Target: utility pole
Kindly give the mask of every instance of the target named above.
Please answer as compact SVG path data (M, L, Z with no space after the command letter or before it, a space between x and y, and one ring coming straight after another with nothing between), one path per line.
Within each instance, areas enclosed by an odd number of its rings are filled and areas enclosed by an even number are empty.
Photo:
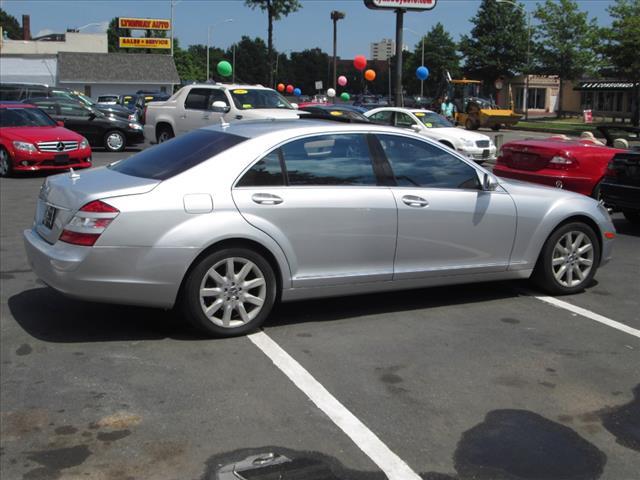
M334 91L337 87L337 26L337 22L340 20L345 18L345 13L338 11L331 11L330 17L333 22L333 85Z
M421 61L421 66L424 66L424 43L425 35L421 35L422 50ZM424 95L424 80L421 80L420 92L420 96L423 97ZM404 27L404 30L408 31L418 36L420 36L420 34L419 34L413 30L406 27Z
M395 89L395 107L401 107L403 102L402 99L402 68L403 60L402 62L403 20L405 10L401 9L396 9L396 63L395 82L396 80Z

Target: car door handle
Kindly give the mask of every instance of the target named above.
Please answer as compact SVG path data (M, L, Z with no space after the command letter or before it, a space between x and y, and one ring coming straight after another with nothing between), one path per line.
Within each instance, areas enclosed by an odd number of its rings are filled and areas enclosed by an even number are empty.
M210 119L210 116L208 114L204 114L202 118L205 119Z
M417 196L409 195L407 195L402 197L402 202L411 207L414 207L419 208L428 206L429 202L425 199L421 197Z
M251 196L253 201L253 202L264 205L275 205L283 203L283 199L275 195L266 193L258 193Z

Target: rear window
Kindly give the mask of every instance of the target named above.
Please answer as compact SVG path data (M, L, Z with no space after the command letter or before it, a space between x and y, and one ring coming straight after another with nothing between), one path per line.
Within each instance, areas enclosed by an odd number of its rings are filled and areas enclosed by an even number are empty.
M128 175L150 179L165 180L181 173L230 148L246 140L246 137L221 132L206 130L197 130L145 150L126 159L111 165L108 168Z

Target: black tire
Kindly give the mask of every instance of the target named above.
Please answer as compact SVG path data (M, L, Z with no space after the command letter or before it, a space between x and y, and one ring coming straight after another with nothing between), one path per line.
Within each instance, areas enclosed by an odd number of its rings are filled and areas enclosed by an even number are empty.
M597 183L593 190L591 194L591 197L599 201L601 196L600 193L601 189L602 179L601 181Z
M174 132L171 126L167 125L160 125L157 130L156 137L157 143L162 143L171 139L175 136Z
M581 291L590 284L597 270L600 260L600 248L596 234L590 226L581 222L571 222L561 226L554 231L545 242L540 254L531 279L538 288L552 295L567 295ZM578 279L575 284L566 285L571 279L560 280L555 276L560 272L555 272L553 263L556 246L570 234L576 234L583 233L588 239L591 245L591 267L582 279ZM564 266L567 270L571 269L573 274L577 263L579 269L581 264L580 257L576 258L574 253L567 253L565 262L555 266L559 269Z
M268 261L255 251L244 248L225 248L214 252L201 259L195 267L191 270L186 279L181 293L180 306L183 312L192 325L207 336L216 337L229 337L247 334L259 328L268 316L275 302L277 284L274 272ZM230 285L223 287L212 278L208 273L217 265L224 262L224 265L216 268L216 272L221 275L220 269L226 269L226 263L229 258L234 259L234 273L239 265L248 265L241 262L248 262L253 264L257 270L252 269L245 278L250 278L246 282ZM220 325L224 319L207 317L204 309L218 302L222 303L213 311L213 315L223 315L227 308L231 311L228 326ZM256 305L248 301L241 301L246 294L254 298L263 298L263 302L257 312L250 308ZM214 288L221 290L219 294L201 298L200 294L201 288ZM239 308L232 306L235 299L236 304L242 303L246 315L256 315L248 321L243 322L241 317ZM264 279L264 286L260 285L243 290L241 286L260 278ZM245 304L249 306L250 310L245 309ZM222 277L226 280L229 275Z
M13 167L12 160L9 153L5 148L0 146L0 177L11 177L13 174Z
M501 125L497 124L499 125L494 125L490 128L494 131L500 131L501 127Z
M126 137L124 133L118 130L112 130L107 132L106 132L103 138L104 142L104 147L107 151L112 152L120 152L125 150L126 146Z
M630 222L634 224L640 224L640 211L627 210L623 210L622 212L626 219Z

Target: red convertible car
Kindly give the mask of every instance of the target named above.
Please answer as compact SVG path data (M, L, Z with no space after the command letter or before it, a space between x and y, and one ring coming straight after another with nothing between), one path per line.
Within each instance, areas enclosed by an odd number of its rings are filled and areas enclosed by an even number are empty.
M86 168L91 166L91 158L92 152L87 140L82 136L65 128L53 120L44 112L35 106L21 103L0 103L0 176L4 177L18 171L59 170L67 170L71 168Z
M598 198L600 183L605 175L609 162L616 153L632 150L640 146L635 144L636 133L627 130L635 127L598 127L607 140L607 145L592 137L571 139L563 136L557 136L544 139L532 139L509 142L503 146L493 171L498 176L562 188Z

